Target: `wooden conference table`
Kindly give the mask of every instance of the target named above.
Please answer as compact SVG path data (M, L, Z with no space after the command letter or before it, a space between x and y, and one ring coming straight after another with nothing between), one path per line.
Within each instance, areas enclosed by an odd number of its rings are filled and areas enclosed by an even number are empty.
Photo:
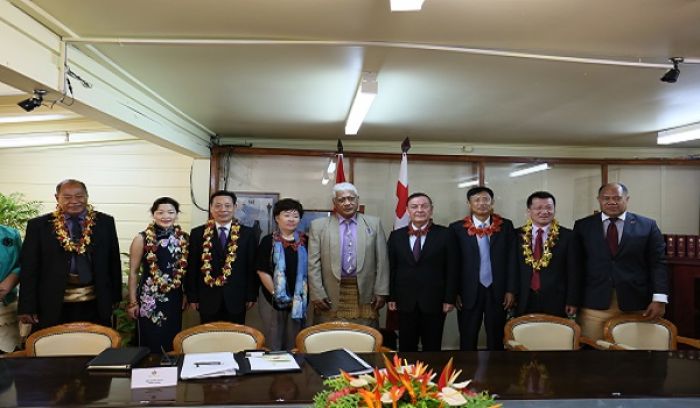
M452 356L456 367L463 370L460 380L472 378L474 391L486 390L499 396L505 407L565 406L570 407L618 407L623 406L646 407L667 407L700 406L700 351L659 352L633 351L523 352L444 352L432 353L400 353L411 362L421 359L438 372ZM0 406L78 406L101 407L162 406L263 406L284 405L291 407L310 405L314 394L322 388L322 380L308 364L303 363L301 372L266 374L254 374L236 377L191 381L180 381L175 388L135 392L131 390L129 372L94 373L84 370L88 357L53 357L49 358L0 358ZM360 354L370 364L383 366L380 354ZM156 365L159 356L152 356L140 366Z

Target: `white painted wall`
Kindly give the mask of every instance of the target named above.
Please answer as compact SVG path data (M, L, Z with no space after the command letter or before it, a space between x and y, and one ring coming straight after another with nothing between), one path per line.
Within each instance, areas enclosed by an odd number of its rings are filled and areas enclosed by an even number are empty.
M6 194L13 192L23 193L27 199L41 201L43 205L42 213L52 211L55 205L55 185L65 178L74 178L85 182L88 188L90 202L98 210L109 214L115 217L121 252L127 252L132 239L138 232L143 230L151 219L149 209L155 198L162 196L171 196L181 203L180 224L186 229L190 228L193 222L199 222L207 216L195 209L190 198L190 167L196 162L194 177L196 186L195 190L206 207L208 191L209 160L194 160L189 157L144 141L132 141L110 144L60 148L28 148L0 150L0 191Z

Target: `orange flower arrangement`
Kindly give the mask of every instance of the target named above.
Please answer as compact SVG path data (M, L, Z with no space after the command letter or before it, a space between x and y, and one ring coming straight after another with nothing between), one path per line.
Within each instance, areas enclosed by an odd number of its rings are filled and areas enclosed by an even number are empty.
M314 408L355 408L361 406L372 408L381 408L385 407L400 408L416 407L425 408L441 408L448 407L481 408L500 407L487 392L476 393L466 388L471 381L456 382L462 370L454 371L451 358L443 369L436 385L432 380L436 375L424 363L419 361L412 365L395 355L392 362L384 355L385 370L374 369L373 375L364 375L354 377L342 371L340 376L324 380L325 389L314 396Z
M157 258L156 251L158 244L156 237L154 223L151 223L146 229L145 234L146 238L145 240L146 260L149 266L150 273L153 278L153 282L159 289L161 293L168 293L171 289L175 289L181 287L181 278L185 275L188 263L187 261L188 255L188 234L182 231L179 225L174 225L174 234L179 243L180 255L175 264L176 267L173 274L172 279L162 273L157 264Z
M211 264L212 257L211 253L212 243L212 237L216 228L215 221L211 218L206 224L203 235L203 251L201 257L202 262L201 271L204 276L204 283L210 287L219 286L223 286L232 272L232 266L236 259L237 241L239 237L240 226L235 219L231 226L231 232L226 252L226 257L222 269L221 274L215 278L211 276L212 267Z
M492 220L491 225L485 228L477 227L473 224L472 216L470 215L464 218L464 222L463 226L467 231L469 236L473 236L476 235L480 238L485 235L490 237L492 234L500 231L503 221L502 217L495 213L491 215Z
M57 206L56 210L52 213L53 218L52 222L57 239L66 252L74 252L77 254L84 254L91 241L92 228L95 224L94 218L95 218L94 210L91 205L87 205L87 212L82 229L82 235L78 242L74 242L71 238L66 223L63 211Z

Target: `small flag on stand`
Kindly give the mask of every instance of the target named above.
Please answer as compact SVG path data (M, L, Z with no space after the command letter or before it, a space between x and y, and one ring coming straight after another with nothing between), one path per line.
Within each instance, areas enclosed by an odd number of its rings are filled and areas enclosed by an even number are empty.
M337 150L336 157L337 155L336 172L336 177L335 184L340 183L346 181L344 173L343 160L343 147L342 143L340 139L338 139L337 146Z
M395 212L394 229L398 229L408 225L409 219L407 211L407 200L409 195L407 161L407 153L411 146L408 136L401 144L402 153L402 157L396 188L396 192L397 202Z
M394 230L407 226L410 220L407 210L407 203L409 194L407 160L407 153L411 146L408 136L401 144L402 156L398 178L396 186L396 192L397 202L395 211ZM394 331L398 331L399 327L399 312L387 310L385 326L387 330Z

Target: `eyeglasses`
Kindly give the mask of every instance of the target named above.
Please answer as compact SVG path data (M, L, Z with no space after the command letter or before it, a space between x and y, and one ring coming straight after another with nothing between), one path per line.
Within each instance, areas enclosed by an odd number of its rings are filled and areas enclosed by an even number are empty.
M359 197L355 196L345 196L343 197L336 197L335 196L334 201L341 204L346 202L353 203L357 201Z

